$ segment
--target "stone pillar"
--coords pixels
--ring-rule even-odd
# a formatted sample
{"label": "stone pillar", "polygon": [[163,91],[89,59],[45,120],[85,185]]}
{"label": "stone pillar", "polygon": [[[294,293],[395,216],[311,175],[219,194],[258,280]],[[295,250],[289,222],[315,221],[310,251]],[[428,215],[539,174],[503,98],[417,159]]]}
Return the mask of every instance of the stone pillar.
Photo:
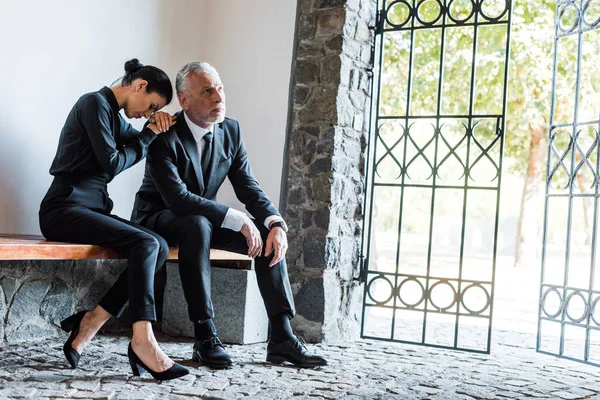
{"label": "stone pillar", "polygon": [[358,270],[362,224],[363,185],[365,170],[365,156],[369,118],[373,36],[376,6],[376,0],[299,0],[291,88],[291,96],[281,208],[290,227],[289,238],[288,264],[297,307],[297,316],[294,320],[294,329],[310,341],[316,341],[358,337],[359,320],[363,288],[351,279]]}

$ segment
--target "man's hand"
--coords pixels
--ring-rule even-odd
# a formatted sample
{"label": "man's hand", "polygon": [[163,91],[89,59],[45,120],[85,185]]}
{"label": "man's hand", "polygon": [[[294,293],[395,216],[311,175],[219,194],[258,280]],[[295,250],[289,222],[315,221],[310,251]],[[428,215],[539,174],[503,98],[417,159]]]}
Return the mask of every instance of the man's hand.
{"label": "man's hand", "polygon": [[252,258],[259,256],[262,250],[263,245],[261,236],[259,231],[253,222],[250,218],[246,216],[244,222],[240,231],[246,239],[248,247],[248,255]]}
{"label": "man's hand", "polygon": [[280,227],[274,227],[270,232],[267,238],[264,256],[268,256],[274,248],[274,256],[269,264],[269,268],[273,266],[280,262],[284,258],[288,248],[287,233]]}
{"label": "man's hand", "polygon": [[158,111],[150,115],[149,122],[150,122],[147,127],[151,129],[155,134],[163,133],[168,131],[170,127],[176,123],[176,117],[164,112]]}

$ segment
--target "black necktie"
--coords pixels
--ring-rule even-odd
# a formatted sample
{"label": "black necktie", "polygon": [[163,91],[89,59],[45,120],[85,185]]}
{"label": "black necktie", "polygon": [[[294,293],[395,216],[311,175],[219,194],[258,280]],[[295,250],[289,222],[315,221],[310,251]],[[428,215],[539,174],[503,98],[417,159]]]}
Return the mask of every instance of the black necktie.
{"label": "black necktie", "polygon": [[209,168],[212,151],[212,146],[213,136],[212,132],[207,132],[203,137],[204,142],[205,140],[204,148],[202,156],[201,164],[203,177],[205,182],[207,181],[207,172]]}

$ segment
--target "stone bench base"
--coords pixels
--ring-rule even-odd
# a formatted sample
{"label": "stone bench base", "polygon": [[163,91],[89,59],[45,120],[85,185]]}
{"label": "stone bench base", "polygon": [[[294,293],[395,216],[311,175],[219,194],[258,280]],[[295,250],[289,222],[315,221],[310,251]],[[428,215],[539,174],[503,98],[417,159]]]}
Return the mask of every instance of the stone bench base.
{"label": "stone bench base", "polygon": [[[254,270],[241,270],[212,267],[211,272],[211,291],[215,315],[214,322],[221,340],[226,343],[239,344],[246,344],[267,341],[268,325],[268,320],[262,298],[260,294]],[[167,273],[163,304],[162,332],[169,334],[194,337],[193,325],[188,316],[187,306],[182,289],[178,266],[169,264],[167,266]]]}
{"label": "stone bench base", "polygon": [[[6,342],[10,343],[31,340],[37,340],[64,335],[59,326],[60,321],[76,311],[93,308],[126,267],[126,260],[104,260],[24,261],[12,261],[0,261],[0,343]],[[128,328],[128,323],[110,320],[103,331],[121,331]]]}
{"label": "stone bench base", "polygon": [[[127,266],[126,260],[59,260],[28,261],[0,260],[0,344],[65,336],[59,325],[60,321],[76,311],[93,308]],[[212,294],[217,317],[215,321],[222,341],[230,343],[253,343],[266,340],[267,320],[253,270],[241,270],[212,267]],[[187,315],[187,305],[183,299],[177,263],[170,263],[157,274],[155,281],[155,296],[158,319],[164,314],[162,331],[189,336],[193,336],[193,327]],[[103,327],[102,332],[121,332],[131,329],[127,310],[119,320],[112,319]],[[163,292],[167,274],[172,276],[167,293]],[[168,298],[163,304],[163,294]]]}
{"label": "stone bench base", "polygon": [[[27,340],[35,340],[60,335],[59,322],[76,311],[93,308],[112,285],[126,267],[126,262],[113,250],[99,246],[47,241],[43,237],[34,235],[12,235],[0,234],[0,343]],[[239,343],[260,341],[259,335],[235,325],[246,311],[240,313],[240,305],[244,307],[247,300],[257,304],[253,296],[257,291],[241,289],[240,283],[246,288],[252,287],[251,279],[242,274],[230,273],[231,285],[237,285],[225,302],[217,296],[223,315],[231,315],[231,318],[224,318],[220,334],[224,340]],[[211,249],[210,256],[212,264],[247,271],[252,269],[253,260],[246,255]],[[163,291],[166,273],[163,268],[157,275],[155,281],[155,295],[157,318],[161,319]],[[121,331],[130,327],[128,315],[126,311],[120,320],[111,320],[102,328],[104,332]],[[216,277],[218,287],[213,281],[213,292],[220,292],[229,281],[219,272]],[[178,260],[178,248],[171,247],[168,260]],[[180,321],[170,316],[171,326],[184,326],[187,317]],[[236,331],[230,334],[227,330],[231,323]],[[178,270],[177,265],[171,264],[169,270]],[[177,306],[186,309],[185,302]],[[254,311],[248,311],[253,316],[259,315]],[[253,304],[248,310],[255,310]]]}

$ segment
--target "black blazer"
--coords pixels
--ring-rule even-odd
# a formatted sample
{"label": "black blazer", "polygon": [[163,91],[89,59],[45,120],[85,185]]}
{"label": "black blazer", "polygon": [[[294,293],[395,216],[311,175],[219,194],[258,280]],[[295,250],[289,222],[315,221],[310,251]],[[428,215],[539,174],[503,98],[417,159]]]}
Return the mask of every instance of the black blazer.
{"label": "black blazer", "polygon": [[177,115],[177,123],[167,132],[159,135],[150,146],[146,160],[145,174],[141,187],[137,193],[131,218],[133,222],[144,224],[150,216],[167,208],[176,215],[202,215],[209,219],[215,226],[220,227],[229,207],[216,202],[216,194],[227,176],[235,191],[236,197],[243,203],[250,214],[258,221],[263,222],[268,216],[280,214],[266,194],[262,191],[251,170],[246,149],[240,133],[238,121],[227,118],[221,123],[214,126],[211,160],[206,179],[202,174],[201,165],[196,142],[181,111]]}

